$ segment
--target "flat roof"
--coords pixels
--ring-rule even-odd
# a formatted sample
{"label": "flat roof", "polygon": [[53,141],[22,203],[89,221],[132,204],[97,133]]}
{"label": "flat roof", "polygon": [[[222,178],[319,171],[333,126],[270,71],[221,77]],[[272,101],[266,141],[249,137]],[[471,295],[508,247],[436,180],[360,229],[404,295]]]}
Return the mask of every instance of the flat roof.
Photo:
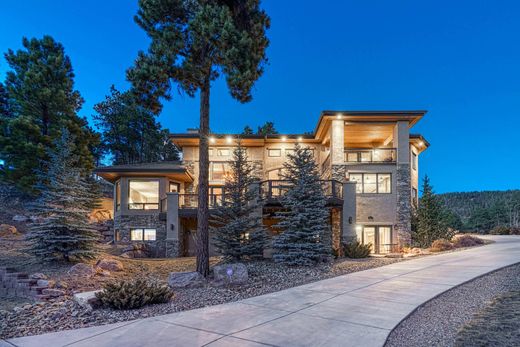
{"label": "flat roof", "polygon": [[169,162],[156,162],[148,163],[130,164],[106,166],[99,167],[94,170],[94,173],[110,182],[115,182],[120,176],[165,176],[186,182],[192,182],[193,178],[181,161],[171,161]]}

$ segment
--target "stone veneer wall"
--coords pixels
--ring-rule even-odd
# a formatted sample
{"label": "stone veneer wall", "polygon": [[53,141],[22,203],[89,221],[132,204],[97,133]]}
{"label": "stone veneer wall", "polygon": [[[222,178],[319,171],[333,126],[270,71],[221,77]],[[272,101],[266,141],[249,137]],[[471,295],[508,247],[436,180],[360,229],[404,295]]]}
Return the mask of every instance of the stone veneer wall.
{"label": "stone veneer wall", "polygon": [[342,237],[341,222],[341,218],[342,210],[334,208],[331,211],[331,221],[332,243],[332,248],[338,255],[342,255],[342,250],[341,243]]}
{"label": "stone veneer wall", "polygon": [[[150,214],[142,215],[116,215],[114,218],[114,229],[119,232],[119,243],[143,243],[149,246],[150,250],[151,256],[156,257],[175,257],[179,256],[180,248],[180,242],[176,240],[167,240],[166,222],[159,219],[159,212],[151,212]],[[156,229],[156,241],[130,241],[130,228],[152,228]]]}
{"label": "stone veneer wall", "polygon": [[411,187],[410,164],[398,164],[396,177],[397,185],[396,189],[397,195],[396,223],[394,227],[397,237],[399,247],[402,247],[411,243]]}
{"label": "stone veneer wall", "polygon": [[331,178],[334,180],[336,180],[343,183],[345,181],[346,177],[346,172],[347,168],[346,165],[334,165],[333,163],[331,170]]}

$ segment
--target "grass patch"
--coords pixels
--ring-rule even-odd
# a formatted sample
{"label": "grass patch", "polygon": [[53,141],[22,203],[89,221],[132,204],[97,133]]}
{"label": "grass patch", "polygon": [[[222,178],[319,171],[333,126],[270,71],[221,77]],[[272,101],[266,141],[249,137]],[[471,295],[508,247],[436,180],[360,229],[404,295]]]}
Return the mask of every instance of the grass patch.
{"label": "grass patch", "polygon": [[520,291],[512,291],[497,297],[490,305],[475,315],[472,320],[459,331],[455,343],[455,347],[497,346],[495,347],[518,346],[520,339],[520,319],[518,314],[520,311]]}

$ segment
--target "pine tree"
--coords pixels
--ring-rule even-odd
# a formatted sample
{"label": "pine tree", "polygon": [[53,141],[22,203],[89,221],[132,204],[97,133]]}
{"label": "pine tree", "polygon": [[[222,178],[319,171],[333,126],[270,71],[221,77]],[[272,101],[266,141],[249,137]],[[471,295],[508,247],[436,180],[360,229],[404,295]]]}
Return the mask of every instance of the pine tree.
{"label": "pine tree", "polygon": [[328,225],[329,212],[326,206],[326,199],[320,179],[319,171],[311,150],[296,145],[294,154],[289,154],[289,159],[284,165],[283,177],[291,187],[281,199],[285,211],[279,213],[280,221],[275,227],[280,228],[282,232],[273,239],[273,257],[276,262],[280,262],[290,265],[312,265],[331,256],[331,237]]}
{"label": "pine tree", "polygon": [[267,240],[267,234],[262,222],[262,208],[259,202],[259,180],[254,175],[254,168],[248,161],[246,150],[239,144],[233,151],[233,159],[229,162],[231,175],[226,181],[224,188],[224,196],[221,204],[212,214],[212,224],[211,229],[215,247],[220,254],[232,260],[239,260],[245,258],[262,257]]}
{"label": "pine tree", "polygon": [[428,177],[426,175],[423,181],[422,194],[419,205],[416,212],[415,230],[412,234],[412,238],[414,243],[421,247],[428,247],[437,239],[452,240],[454,233],[447,225],[445,218],[446,215],[442,203],[434,193]]}
{"label": "pine tree", "polygon": [[34,173],[41,160],[45,159],[47,151],[60,134],[61,129],[65,127],[76,140],[75,153],[78,167],[87,172],[93,168],[95,160],[91,151],[99,142],[98,136],[89,126],[85,118],[81,118],[77,114],[83,102],[81,95],[74,88],[74,74],[71,62],[62,45],[49,36],[45,36],[41,39],[23,39],[23,49],[16,51],[10,50],[4,55],[11,70],[6,72],[5,88],[9,97],[9,118],[3,117],[0,135],[0,157],[5,161],[7,169],[0,172],[0,177],[27,192],[33,192],[37,179]]}
{"label": "pine tree", "polygon": [[253,135],[253,129],[248,125],[246,125],[243,130],[242,135]]}
{"label": "pine tree", "polygon": [[147,52],[140,52],[133,68],[129,70],[127,75],[142,103],[154,111],[160,112],[162,99],[171,100],[172,85],[176,83],[178,88],[192,98],[198,93],[200,97],[198,204],[197,215],[197,271],[206,277],[209,273],[209,210],[208,206],[209,172],[209,133],[210,97],[211,83],[221,76],[225,77],[231,96],[241,102],[247,102],[252,99],[251,92],[254,83],[263,73],[263,67],[266,61],[266,49],[269,42],[265,34],[270,24],[269,18],[264,11],[260,9],[259,0],[218,0],[214,1],[200,0],[139,0],[139,9],[135,19],[138,25],[145,30],[151,41]]}
{"label": "pine tree", "polygon": [[94,257],[97,253],[98,232],[89,223],[89,217],[90,209],[96,206],[96,202],[99,197],[93,181],[88,179],[75,165],[77,159],[73,153],[75,140],[65,127],[61,135],[55,142],[55,150],[48,150],[48,160],[44,160],[42,166],[46,168],[38,173],[40,196],[31,207],[36,219],[30,228],[30,232],[27,238],[31,243],[29,251],[44,261],[64,259],[70,261]]}
{"label": "pine tree", "polygon": [[102,145],[105,151],[113,160],[114,165],[163,161],[172,161],[180,159],[178,149],[169,140],[169,133],[167,129],[161,129],[161,125],[155,119],[155,114],[136,102],[135,95],[131,92],[121,92],[111,85],[110,94],[106,96],[105,100],[95,105],[94,108],[97,113],[93,117],[97,127],[101,129]]}
{"label": "pine tree", "polygon": [[257,134],[265,136],[270,135],[278,134],[278,131],[276,130],[273,122],[265,122],[264,125],[258,127]]}

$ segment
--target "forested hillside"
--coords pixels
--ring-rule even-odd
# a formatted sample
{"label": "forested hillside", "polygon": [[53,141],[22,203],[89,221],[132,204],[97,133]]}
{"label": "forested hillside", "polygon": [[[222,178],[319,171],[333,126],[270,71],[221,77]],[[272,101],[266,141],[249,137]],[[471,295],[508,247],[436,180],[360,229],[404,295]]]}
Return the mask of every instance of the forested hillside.
{"label": "forested hillside", "polygon": [[509,190],[507,191],[462,192],[439,194],[438,196],[443,202],[447,209],[451,211],[461,219],[464,229],[486,232],[500,225],[520,227],[520,190]]}

